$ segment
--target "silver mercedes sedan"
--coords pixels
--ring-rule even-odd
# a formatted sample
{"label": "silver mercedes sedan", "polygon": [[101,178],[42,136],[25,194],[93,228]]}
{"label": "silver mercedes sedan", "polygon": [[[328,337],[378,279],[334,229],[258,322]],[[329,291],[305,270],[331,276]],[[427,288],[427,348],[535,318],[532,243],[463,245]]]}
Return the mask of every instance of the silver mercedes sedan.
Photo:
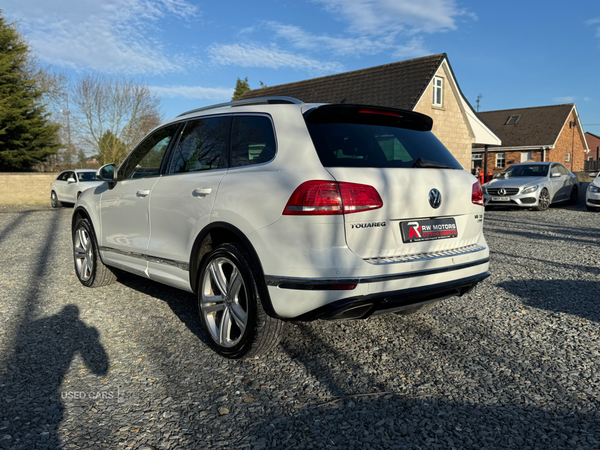
{"label": "silver mercedes sedan", "polygon": [[576,176],[560,163],[552,162],[532,162],[512,165],[503,172],[498,174],[489,182],[483,185],[484,201],[487,209],[496,206],[511,206],[534,209],[540,211],[546,210],[553,203],[562,202],[577,203],[579,192],[579,182]]}

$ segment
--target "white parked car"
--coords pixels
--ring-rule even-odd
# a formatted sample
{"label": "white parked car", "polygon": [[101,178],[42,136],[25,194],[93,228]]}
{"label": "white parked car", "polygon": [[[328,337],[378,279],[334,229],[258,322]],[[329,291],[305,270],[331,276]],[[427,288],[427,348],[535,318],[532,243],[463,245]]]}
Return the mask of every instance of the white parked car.
{"label": "white parked car", "polygon": [[72,225],[75,269],[81,283],[92,288],[115,281],[114,267],[197,294],[201,319],[215,351],[227,357],[236,358],[262,354],[277,345],[285,320],[358,319],[389,312],[410,313],[425,309],[438,300],[464,294],[488,276],[489,250],[483,235],[483,201],[480,183],[463,168],[431,132],[432,120],[426,115],[397,109],[345,104],[306,104],[291,98],[271,98],[235,102],[188,112],[154,130],[134,149],[120,166],[104,165],[97,173],[106,183],[99,188],[84,192],[75,206]]}
{"label": "white parked car", "polygon": [[69,203],[74,204],[77,200],[83,191],[92,187],[97,186],[104,183],[96,177],[96,170],[86,169],[75,169],[61,172],[51,184],[51,191],[50,195],[51,201],[51,207],[56,208],[62,206],[62,203]]}
{"label": "white parked car", "polygon": [[600,211],[600,171],[596,174],[590,174],[596,176],[589,185],[586,191],[586,207],[588,211]]}
{"label": "white parked car", "polygon": [[579,183],[577,177],[561,164],[554,162],[534,162],[514,164],[501,173],[495,175],[494,179],[483,185],[484,198],[486,207],[503,206],[513,206],[525,208],[530,208],[540,211],[547,210],[550,204],[567,201],[572,204],[577,204],[579,192]]}

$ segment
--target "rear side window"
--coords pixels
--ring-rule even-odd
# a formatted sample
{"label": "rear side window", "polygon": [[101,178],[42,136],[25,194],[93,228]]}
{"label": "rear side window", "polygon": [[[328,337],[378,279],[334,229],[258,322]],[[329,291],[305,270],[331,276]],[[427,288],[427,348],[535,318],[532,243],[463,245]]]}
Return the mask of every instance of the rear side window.
{"label": "rear side window", "polygon": [[309,114],[306,118],[307,126],[320,159],[324,167],[365,167],[388,168],[411,168],[419,158],[458,169],[462,169],[459,163],[438,139],[429,131],[431,124],[426,117],[409,111],[369,109],[350,106],[345,108],[332,109],[326,113]]}
{"label": "rear side window", "polygon": [[171,166],[170,173],[181,173],[217,169],[225,167],[225,157],[228,146],[231,118],[231,116],[215,117],[190,121],[186,124],[179,144],[174,154]]}
{"label": "rear side window", "polygon": [[233,118],[232,133],[231,158],[230,167],[245,166],[267,162],[274,158],[276,150],[275,138],[272,124],[270,118],[263,116],[246,116],[240,115]]}

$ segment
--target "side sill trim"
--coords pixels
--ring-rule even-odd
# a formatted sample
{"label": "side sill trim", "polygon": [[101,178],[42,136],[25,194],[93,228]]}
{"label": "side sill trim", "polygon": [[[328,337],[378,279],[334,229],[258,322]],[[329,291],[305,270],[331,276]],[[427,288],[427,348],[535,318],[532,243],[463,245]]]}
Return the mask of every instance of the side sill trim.
{"label": "side sill trim", "polygon": [[139,259],[144,261],[151,262],[174,267],[178,268],[184,271],[189,271],[189,263],[181,262],[173,260],[151,256],[139,253],[121,250],[110,247],[99,247],[100,252],[108,252],[115,253],[121,255]]}
{"label": "side sill trim", "polygon": [[358,284],[380,282],[390,281],[431,275],[460,270],[488,263],[491,259],[486,258],[479,260],[459,265],[428,270],[409,272],[401,274],[387,275],[363,278],[330,278],[326,279],[320,278],[292,278],[271,276],[265,275],[265,281],[268,286],[272,286],[284,288],[290,288],[289,285],[294,286],[295,289],[307,289],[302,287],[326,285],[347,284]]}

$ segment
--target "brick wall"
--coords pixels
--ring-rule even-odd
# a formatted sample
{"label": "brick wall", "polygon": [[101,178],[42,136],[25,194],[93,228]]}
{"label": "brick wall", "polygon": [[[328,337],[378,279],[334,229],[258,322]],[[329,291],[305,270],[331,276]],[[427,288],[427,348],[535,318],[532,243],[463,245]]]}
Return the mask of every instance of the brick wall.
{"label": "brick wall", "polygon": [[58,173],[0,173],[0,205],[9,205],[13,204],[30,205],[38,205],[50,202],[50,184],[56,177]]}
{"label": "brick wall", "polygon": [[459,104],[458,95],[461,95],[452,87],[450,82],[451,78],[447,70],[446,65],[442,65],[435,75],[443,78],[443,100],[441,108],[433,106],[433,86],[431,83],[414,110],[432,117],[434,122],[432,131],[438,138],[449,150],[458,161],[465,169],[470,171],[471,165],[471,151],[473,139],[465,122],[466,119],[461,110]]}
{"label": "brick wall", "polygon": [[[560,162],[573,172],[583,171],[584,161],[588,156],[585,152],[586,146],[582,129],[578,120],[575,128],[569,128],[569,122],[575,120],[575,116],[574,111],[572,111],[555,145],[555,148],[547,151],[547,161]],[[566,157],[567,152],[571,154],[571,161],[567,162]]]}
{"label": "brick wall", "polygon": [[585,133],[585,135],[590,152],[586,158],[591,157],[595,160],[600,160],[600,138],[596,137],[596,136],[589,133]]}
{"label": "brick wall", "polygon": [[[496,167],[496,156],[497,152],[488,151],[488,160],[487,171],[493,174],[499,173],[503,171],[510,166],[521,162],[521,151],[503,152],[505,155],[505,168],[500,168]],[[543,162],[543,152],[540,150],[532,150],[531,153],[531,161],[538,162]],[[483,168],[483,160],[481,163],[482,170]],[[479,152],[473,151],[474,154]]]}

